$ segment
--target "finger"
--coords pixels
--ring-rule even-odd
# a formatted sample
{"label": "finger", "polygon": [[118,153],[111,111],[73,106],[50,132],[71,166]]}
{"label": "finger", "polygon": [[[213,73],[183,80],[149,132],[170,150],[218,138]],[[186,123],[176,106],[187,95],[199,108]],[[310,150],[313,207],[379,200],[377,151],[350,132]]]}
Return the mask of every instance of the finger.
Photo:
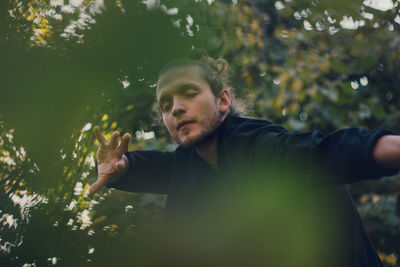
{"label": "finger", "polygon": [[120,135],[118,131],[114,131],[112,135],[111,136],[110,145],[112,148],[116,148],[118,144],[118,139]]}
{"label": "finger", "polygon": [[89,194],[93,194],[100,190],[105,184],[105,182],[103,181],[98,180],[92,184],[89,189]]}
{"label": "finger", "polygon": [[108,141],[103,135],[100,131],[99,127],[97,126],[94,127],[94,132],[97,139],[101,144],[106,145],[108,144]]}
{"label": "finger", "polygon": [[121,153],[122,154],[128,151],[128,147],[131,136],[129,133],[125,133],[122,138],[121,141],[119,148],[119,149]]}

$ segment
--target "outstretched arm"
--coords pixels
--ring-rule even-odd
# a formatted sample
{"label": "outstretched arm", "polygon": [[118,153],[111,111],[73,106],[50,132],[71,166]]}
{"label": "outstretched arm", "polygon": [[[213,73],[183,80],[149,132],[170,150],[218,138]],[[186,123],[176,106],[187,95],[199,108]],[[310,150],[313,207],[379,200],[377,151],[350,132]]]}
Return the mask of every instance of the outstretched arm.
{"label": "outstretched arm", "polygon": [[89,189],[89,193],[92,194],[96,192],[105,185],[116,181],[120,178],[126,173],[129,168],[129,161],[124,153],[127,152],[128,148],[129,141],[131,136],[127,133],[123,136],[120,143],[118,141],[120,134],[117,130],[112,135],[110,141],[107,140],[100,131],[98,126],[94,126],[94,132],[99,142],[99,147],[96,155],[98,167],[97,166],[98,177],[97,181],[91,185]]}
{"label": "outstretched arm", "polygon": [[390,135],[385,135],[380,138],[377,142],[373,150],[373,156],[376,162],[380,164],[382,167],[391,168],[400,168],[400,136]]}

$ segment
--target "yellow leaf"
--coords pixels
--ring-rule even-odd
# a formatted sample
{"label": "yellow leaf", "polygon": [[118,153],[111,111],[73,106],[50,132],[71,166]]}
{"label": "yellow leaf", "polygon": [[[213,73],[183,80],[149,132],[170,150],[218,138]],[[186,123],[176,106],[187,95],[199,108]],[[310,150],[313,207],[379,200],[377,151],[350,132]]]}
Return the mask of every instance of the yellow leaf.
{"label": "yellow leaf", "polygon": [[291,113],[293,114],[298,112],[300,106],[299,105],[297,102],[293,102],[295,103],[291,103],[288,108],[290,113]]}
{"label": "yellow leaf", "polygon": [[391,265],[391,266],[395,266],[397,264],[397,260],[395,256],[392,254],[393,255],[388,255],[382,252],[379,252],[378,250],[378,254],[382,261]]}
{"label": "yellow leaf", "polygon": [[88,190],[90,186],[90,184],[88,183],[86,183],[82,191],[82,195],[83,194],[88,191]]}
{"label": "yellow leaf", "polygon": [[109,117],[108,114],[104,114],[102,118],[101,119],[102,121],[106,121]]}
{"label": "yellow leaf", "polygon": [[31,14],[27,17],[27,20],[30,21],[34,20],[35,16],[33,13]]}
{"label": "yellow leaf", "polygon": [[100,217],[95,219],[93,223],[96,224],[101,222],[105,220],[106,220],[107,217],[106,216],[102,216]]}
{"label": "yellow leaf", "polygon": [[49,29],[43,28],[41,28],[37,30],[41,31],[40,32],[40,34],[44,34],[43,35],[47,33],[48,31],[49,33]]}
{"label": "yellow leaf", "polygon": [[331,64],[329,60],[330,59],[326,59],[321,65],[320,63],[320,68],[323,73],[327,73],[330,69]]}
{"label": "yellow leaf", "polygon": [[238,38],[238,39],[242,39],[243,35],[242,29],[238,27],[237,26],[235,33],[236,31],[236,34]]}
{"label": "yellow leaf", "polygon": [[292,85],[292,89],[297,92],[300,91],[303,87],[303,81],[299,79],[295,79],[294,81],[293,79]]}
{"label": "yellow leaf", "polygon": [[28,5],[29,9],[34,10],[34,9],[31,3],[29,1]]}
{"label": "yellow leaf", "polygon": [[257,30],[259,28],[259,24],[258,19],[254,19],[254,21],[253,19],[250,25],[252,29],[253,30]]}
{"label": "yellow leaf", "polygon": [[112,133],[105,133],[104,136],[107,140],[110,140],[111,138]]}
{"label": "yellow leaf", "polygon": [[287,87],[287,83],[290,78],[290,74],[287,72],[282,72],[278,77],[278,78],[280,82],[280,84],[279,84],[281,88],[285,88]]}
{"label": "yellow leaf", "polygon": [[252,33],[248,33],[247,36],[248,45],[246,46],[252,46],[254,45],[256,41],[254,35]]}
{"label": "yellow leaf", "polygon": [[38,14],[38,11],[33,7],[31,3],[28,3],[29,10],[33,13],[36,14]]}
{"label": "yellow leaf", "polygon": [[45,44],[47,42],[40,36],[36,36],[35,39],[37,43],[41,44]]}
{"label": "yellow leaf", "polygon": [[41,18],[41,23],[48,24],[49,23],[47,19],[45,18]]}

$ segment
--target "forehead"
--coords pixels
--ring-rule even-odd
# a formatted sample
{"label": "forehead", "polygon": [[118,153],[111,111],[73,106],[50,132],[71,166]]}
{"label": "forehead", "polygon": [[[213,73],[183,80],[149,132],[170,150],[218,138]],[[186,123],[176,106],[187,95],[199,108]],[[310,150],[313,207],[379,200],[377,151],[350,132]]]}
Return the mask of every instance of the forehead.
{"label": "forehead", "polygon": [[208,83],[204,79],[202,75],[202,71],[199,67],[195,66],[186,66],[182,67],[177,67],[167,71],[159,77],[157,85],[157,100],[159,100],[160,96],[173,90],[185,85],[192,84],[200,86],[207,86],[208,88]]}

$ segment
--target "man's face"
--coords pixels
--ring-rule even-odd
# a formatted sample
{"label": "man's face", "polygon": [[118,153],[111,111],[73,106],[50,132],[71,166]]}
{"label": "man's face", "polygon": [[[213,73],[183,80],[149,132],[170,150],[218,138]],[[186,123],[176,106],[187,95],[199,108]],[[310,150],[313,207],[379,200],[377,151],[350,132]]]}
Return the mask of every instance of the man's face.
{"label": "man's face", "polygon": [[164,122],[174,140],[180,145],[187,147],[198,145],[208,137],[212,135],[221,122],[220,100],[214,96],[208,83],[202,79],[199,72],[201,71],[197,66],[184,68],[180,67],[169,71],[161,76],[158,83],[157,98],[159,106],[161,110]]}

